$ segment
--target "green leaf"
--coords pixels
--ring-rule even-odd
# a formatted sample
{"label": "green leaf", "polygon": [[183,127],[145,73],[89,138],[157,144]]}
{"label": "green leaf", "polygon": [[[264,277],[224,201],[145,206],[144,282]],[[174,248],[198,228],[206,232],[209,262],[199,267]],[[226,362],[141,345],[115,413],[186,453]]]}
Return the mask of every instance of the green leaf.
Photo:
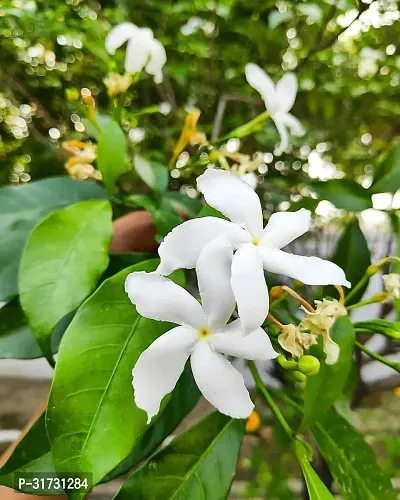
{"label": "green leaf", "polygon": [[[0,309],[0,359],[31,359],[43,357],[43,354],[37,341],[20,306],[17,297]],[[56,326],[51,335],[51,340],[52,352],[56,354],[61,338],[73,317],[67,314]]]}
{"label": "green leaf", "polygon": [[194,408],[200,397],[200,393],[194,380],[188,363],[172,394],[164,409],[151,427],[147,430],[134,448],[131,454],[125,459],[109,474],[104,479],[105,482],[116,478],[132,469],[140,462],[152,454],[173,431],[187,414]]}
{"label": "green leaf", "polygon": [[98,142],[100,136],[103,129],[112,122],[112,118],[107,114],[103,114],[96,111],[96,120],[98,127],[97,127],[88,119],[83,117],[81,120],[85,128],[85,132],[87,136],[92,138]]}
{"label": "green leaf", "polygon": [[198,199],[194,199],[184,194],[177,191],[166,192],[163,196],[162,201],[166,204],[170,205],[176,212],[185,214],[191,217],[196,217],[201,209],[201,203]]}
{"label": "green leaf", "polygon": [[183,500],[200,498],[218,500],[226,499],[233,479],[241,443],[244,432],[244,421],[231,418],[216,412],[207,416],[196,425],[173,440],[170,444],[155,455],[137,471],[131,475],[114,498],[116,500],[146,499],[159,500]]}
{"label": "green leaf", "polygon": [[[0,470],[0,485],[6,486],[10,488],[14,488],[14,473],[55,473],[53,464],[49,439],[48,439],[45,426],[45,417],[44,412],[34,423],[15,448],[12,454]],[[39,489],[36,493],[40,494],[47,493],[53,493],[48,490],[44,491]],[[24,492],[23,488],[18,491]]]}
{"label": "green leaf", "polygon": [[400,188],[400,140],[396,140],[377,165],[375,172],[373,183],[369,189],[371,193],[389,192],[394,193]]}
{"label": "green leaf", "polygon": [[[98,483],[128,455],[146,428],[147,413],[135,406],[132,385],[132,369],[139,356],[153,341],[170,328],[168,324],[142,318],[130,301],[124,289],[124,282],[129,273],[135,271],[154,271],[159,263],[157,259],[135,265],[106,280],[79,309],[61,342],[47,413],[47,428],[52,447],[54,462],[57,472],[93,472],[93,484]],[[82,498],[78,492],[72,498]]]}
{"label": "green leaf", "polygon": [[139,155],[135,155],[133,161],[135,170],[143,181],[151,188],[156,191],[163,192],[167,189],[169,181],[169,172],[167,167],[159,163],[155,162],[151,162],[145,158]]}
{"label": "green leaf", "polygon": [[300,464],[305,480],[310,500],[334,500],[333,496],[319,477],[309,462],[308,452],[304,443],[297,439],[294,444],[295,453]]}
{"label": "green leaf", "polygon": [[374,319],[372,320],[357,322],[353,324],[354,328],[359,332],[374,333],[382,334],[393,339],[400,340],[400,321],[395,321],[393,322],[382,319]]}
{"label": "green leaf", "polygon": [[182,219],[172,208],[162,207],[159,209],[151,210],[151,214],[156,227],[157,232],[157,236],[160,240],[167,235],[173,228],[182,223]]}
{"label": "green leaf", "polygon": [[42,352],[29,326],[26,318],[18,303],[17,299],[15,299],[0,309],[0,359],[12,358],[15,359],[31,359],[43,356]]}
{"label": "green leaf", "polygon": [[29,233],[39,220],[53,210],[87,199],[103,199],[106,195],[101,187],[90,181],[75,181],[68,177],[55,177],[53,178],[30,182],[26,187],[6,187],[0,188],[0,301],[10,299],[18,294],[17,280],[19,263],[25,242]]}
{"label": "green leaf", "polygon": [[318,374],[307,378],[304,402],[304,413],[303,426],[308,427],[321,418],[334,403],[341,394],[344,388],[352,366],[352,359],[355,336],[354,329],[348,316],[338,317],[331,329],[330,333],[331,337],[340,347],[340,354],[338,362],[332,365],[328,365],[324,362],[321,362],[321,367]]}
{"label": "green leaf", "polygon": [[[353,286],[360,281],[366,270],[371,263],[371,254],[365,237],[359,226],[358,220],[354,218],[345,229],[340,238],[337,244],[335,252],[331,260],[344,270],[347,278]],[[368,284],[367,282],[364,288],[354,295],[348,306],[360,300]]]}
{"label": "green leaf", "polygon": [[200,211],[198,215],[198,217],[214,217],[221,218],[226,220],[230,220],[219,211],[212,207],[208,205],[205,205]]}
{"label": "green leaf", "polygon": [[21,261],[19,278],[20,298],[22,307],[44,355],[51,361],[50,337],[51,333],[61,318],[78,307],[88,294],[92,291],[101,275],[108,265],[108,248],[112,233],[111,212],[110,204],[106,200],[82,201],[81,202],[51,213],[35,227],[27,241]]}
{"label": "green leaf", "polygon": [[161,238],[168,234],[171,230],[182,222],[181,218],[171,206],[162,199],[160,204],[159,202],[145,195],[138,194],[136,195],[130,195],[128,198],[129,202],[134,204],[147,210],[151,215],[157,230],[157,236]]}
{"label": "green leaf", "polygon": [[334,478],[341,490],[344,498],[350,500],[395,500],[396,496],[393,490],[390,479],[383,471],[378,464],[374,453],[370,446],[365,442],[361,434],[345,419],[340,416],[332,408],[325,416],[323,420],[314,424],[311,429],[319,449],[325,459]]}
{"label": "green leaf", "polygon": [[308,197],[303,197],[298,201],[294,202],[290,202],[289,212],[299,211],[302,207],[309,210],[313,213],[315,213],[315,211],[320,202],[320,200],[314,198]]}
{"label": "green leaf", "polygon": [[324,182],[310,183],[310,188],[318,195],[321,200],[326,200],[332,203],[337,208],[349,211],[358,212],[372,207],[371,195],[368,191],[355,181],[346,179],[335,179]]}
{"label": "green leaf", "polygon": [[110,254],[109,259],[109,264],[102,278],[106,279],[116,274],[126,268],[135,264],[154,258],[154,254],[146,252],[128,252],[122,253]]}
{"label": "green leaf", "polygon": [[100,136],[97,149],[97,165],[102,175],[103,181],[109,195],[113,193],[115,184],[121,174],[126,170],[125,165],[126,141],[125,135],[121,128],[116,122],[112,121],[105,126]]}

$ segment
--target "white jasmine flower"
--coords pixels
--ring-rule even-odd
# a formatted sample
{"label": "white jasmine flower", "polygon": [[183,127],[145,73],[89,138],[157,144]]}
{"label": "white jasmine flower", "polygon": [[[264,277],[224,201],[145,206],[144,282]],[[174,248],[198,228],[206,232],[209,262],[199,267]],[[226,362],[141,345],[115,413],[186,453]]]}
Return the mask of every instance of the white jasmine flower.
{"label": "white jasmine flower", "polygon": [[154,273],[136,272],[130,274],[126,280],[125,287],[130,299],[142,316],[152,319],[171,322],[179,325],[158,338],[142,353],[133,369],[133,384],[135,392],[135,402],[138,407],[146,411],[149,420],[157,414],[163,397],[173,390],[189,357],[194,378],[200,390],[206,399],[222,413],[238,418],[247,418],[254,407],[244,383],[243,377],[223,355],[255,360],[273,359],[277,356],[266,333],[258,326],[247,336],[243,335],[240,319],[227,323],[234,309],[235,302],[229,282],[232,248],[223,238],[217,238],[200,253],[196,268],[197,276],[202,305],[184,289],[167,278]]}
{"label": "white jasmine flower", "polygon": [[312,335],[321,335],[323,338],[323,348],[326,355],[326,364],[335,364],[338,360],[340,353],[340,347],[330,338],[330,330],[337,318],[348,314],[343,304],[335,300],[324,299],[321,301],[315,300],[316,308],[315,312],[310,312],[303,307],[303,310],[307,313],[306,317],[302,319],[299,326],[302,331],[306,330]]}
{"label": "white jasmine flower", "polygon": [[163,79],[162,69],[166,62],[166,53],[162,44],[155,38],[151,29],[147,28],[140,28],[132,23],[126,22],[118,25],[111,30],[106,39],[106,49],[109,54],[113,55],[118,48],[128,41],[125,60],[125,70],[129,73],[134,74],[139,72],[144,68],[146,72],[154,77],[155,83],[161,83]]}
{"label": "white jasmine flower", "polygon": [[390,273],[392,274],[383,275],[382,277],[384,284],[385,291],[388,295],[387,299],[396,299],[400,298],[400,274],[394,273]]}
{"label": "white jasmine flower", "polygon": [[245,68],[246,79],[251,86],[259,92],[265,104],[266,108],[275,124],[281,137],[281,142],[273,153],[278,156],[285,151],[289,144],[287,128],[294,136],[303,136],[305,132],[299,120],[289,113],[294,104],[298,86],[297,79],[294,73],[288,72],[280,79],[276,85],[263,69],[253,63],[248,63]]}
{"label": "white jasmine flower", "polygon": [[335,264],[316,257],[305,257],[291,254],[281,250],[289,243],[303,234],[309,229],[311,218],[310,212],[304,209],[294,212],[275,213],[270,218],[267,225],[263,230],[263,216],[259,198],[250,186],[233,174],[223,170],[209,169],[197,179],[198,190],[204,195],[206,202],[229,218],[232,222],[217,217],[205,217],[187,221],[173,229],[165,238],[159,248],[161,262],[157,272],[167,275],[179,268],[194,268],[202,249],[215,238],[223,236],[230,242],[236,251],[232,261],[231,272],[231,284],[244,330],[247,334],[261,325],[267,315],[269,306],[269,298],[263,270],[288,276],[309,285],[324,285],[333,284],[350,286],[342,269]]}

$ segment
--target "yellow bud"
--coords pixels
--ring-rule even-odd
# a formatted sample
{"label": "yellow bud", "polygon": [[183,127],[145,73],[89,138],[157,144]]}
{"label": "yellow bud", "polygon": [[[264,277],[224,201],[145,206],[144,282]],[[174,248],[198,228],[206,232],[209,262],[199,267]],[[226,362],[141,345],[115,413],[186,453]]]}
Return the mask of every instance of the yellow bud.
{"label": "yellow bud", "polygon": [[287,370],[293,370],[297,368],[297,362],[293,359],[287,360],[284,355],[282,355],[282,354],[278,356],[277,361],[280,365],[283,368]]}
{"label": "yellow bud", "polygon": [[302,373],[299,371],[295,371],[293,372],[292,372],[294,379],[298,382],[304,382],[306,380],[306,376]]}
{"label": "yellow bud", "polygon": [[254,432],[258,430],[260,426],[261,420],[259,415],[257,411],[253,410],[247,420],[246,425],[246,432]]}
{"label": "yellow bud", "polygon": [[303,355],[298,361],[298,370],[303,374],[307,376],[309,376],[316,375],[319,371],[320,367],[320,363],[318,359],[315,357],[311,355]]}
{"label": "yellow bud", "polygon": [[380,291],[382,292],[378,292],[375,296],[376,301],[380,302],[384,302],[388,297],[388,294],[386,292]]}
{"label": "yellow bud", "polygon": [[276,300],[280,299],[283,295],[283,291],[281,286],[275,286],[270,289],[270,296],[271,300]]}
{"label": "yellow bud", "polygon": [[367,269],[366,273],[367,271],[368,276],[372,276],[376,274],[379,270],[379,266],[375,265],[370,265]]}

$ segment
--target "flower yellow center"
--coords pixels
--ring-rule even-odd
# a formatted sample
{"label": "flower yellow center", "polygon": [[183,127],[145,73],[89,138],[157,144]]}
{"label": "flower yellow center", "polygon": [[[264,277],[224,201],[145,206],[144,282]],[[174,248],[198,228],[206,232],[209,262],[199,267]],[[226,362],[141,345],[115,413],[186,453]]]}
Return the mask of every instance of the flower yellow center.
{"label": "flower yellow center", "polygon": [[199,338],[204,339],[210,336],[211,335],[211,331],[206,327],[202,328],[201,327],[198,331]]}
{"label": "flower yellow center", "polygon": [[260,239],[254,237],[252,240],[253,245],[258,246],[260,246],[262,242],[261,241]]}

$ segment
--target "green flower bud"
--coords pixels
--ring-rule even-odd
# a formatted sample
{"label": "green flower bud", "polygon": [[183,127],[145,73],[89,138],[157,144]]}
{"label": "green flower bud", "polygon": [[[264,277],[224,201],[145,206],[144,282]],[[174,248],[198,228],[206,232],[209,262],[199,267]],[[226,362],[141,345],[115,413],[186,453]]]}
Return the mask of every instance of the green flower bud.
{"label": "green flower bud", "polygon": [[315,375],[319,372],[320,368],[320,364],[319,360],[315,357],[311,355],[303,355],[298,361],[298,370],[303,374],[307,376],[310,376]]}
{"label": "green flower bud", "polygon": [[284,355],[282,355],[282,354],[278,356],[277,361],[285,370],[293,370],[297,368],[297,362],[293,359],[287,360]]}
{"label": "green flower bud", "polygon": [[304,382],[306,380],[306,376],[302,373],[299,371],[293,371],[292,374],[294,378],[297,382]]}
{"label": "green flower bud", "polygon": [[367,268],[367,272],[368,276],[372,276],[376,274],[379,270],[379,266],[375,265],[371,265]]}

